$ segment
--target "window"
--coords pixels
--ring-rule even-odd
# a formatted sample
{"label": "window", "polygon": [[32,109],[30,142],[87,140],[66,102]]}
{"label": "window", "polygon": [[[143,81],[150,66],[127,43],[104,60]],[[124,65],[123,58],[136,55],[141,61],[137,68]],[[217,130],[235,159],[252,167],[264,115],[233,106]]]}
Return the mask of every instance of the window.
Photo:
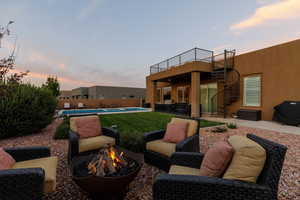
{"label": "window", "polygon": [[246,106],[254,106],[258,107],[261,106],[261,76],[258,75],[254,76],[244,77],[244,88],[243,93],[244,91],[243,98],[243,105]]}
{"label": "window", "polygon": [[161,88],[158,88],[156,91],[156,103],[161,103]]}
{"label": "window", "polygon": [[188,101],[188,92],[186,87],[178,87],[177,90],[177,103],[187,103]]}
{"label": "window", "polygon": [[163,98],[164,104],[171,104],[172,103],[171,96],[171,87],[164,87],[163,90]]}

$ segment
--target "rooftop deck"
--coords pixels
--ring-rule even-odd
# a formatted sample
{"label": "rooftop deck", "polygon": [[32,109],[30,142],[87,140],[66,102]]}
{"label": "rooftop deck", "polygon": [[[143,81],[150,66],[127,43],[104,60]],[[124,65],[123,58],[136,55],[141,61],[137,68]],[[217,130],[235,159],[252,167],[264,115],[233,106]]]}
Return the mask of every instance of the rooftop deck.
{"label": "rooftop deck", "polygon": [[[211,66],[211,71],[216,69],[219,68],[223,68],[226,64],[228,69],[229,68],[233,67],[233,58],[235,54],[235,51],[229,51],[225,50],[224,53],[219,54],[215,55],[213,51],[199,48],[195,48],[191,49],[182,53],[167,59],[154,65],[150,66],[150,75],[169,70],[169,69],[180,66],[196,62],[204,64],[206,67],[207,65]],[[224,62],[226,59],[226,63]],[[207,69],[204,70],[207,71]]]}

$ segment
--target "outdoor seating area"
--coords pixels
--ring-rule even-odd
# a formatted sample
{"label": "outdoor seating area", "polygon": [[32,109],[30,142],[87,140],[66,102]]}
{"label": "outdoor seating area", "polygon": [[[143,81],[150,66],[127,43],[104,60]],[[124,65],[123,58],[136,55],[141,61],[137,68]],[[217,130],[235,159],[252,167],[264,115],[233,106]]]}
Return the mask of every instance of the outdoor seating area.
{"label": "outdoor seating area", "polygon": [[[0,194],[7,199],[94,199],[102,197],[106,199],[153,199],[157,200],[168,199],[220,199],[285,199],[295,199],[299,194],[299,159],[298,161],[300,136],[263,130],[240,127],[223,133],[212,133],[209,128],[199,128],[202,121],[174,116],[166,126],[166,130],[154,131],[144,134],[145,146],[145,153],[135,153],[121,146],[120,142],[121,132],[102,127],[98,116],[71,117],[69,140],[53,140],[54,133],[63,120],[57,119],[39,134],[15,138],[0,140],[0,146],[17,161],[10,170],[0,170],[0,183],[6,183],[5,187],[0,189]],[[108,143],[116,147],[116,157],[128,162],[133,159],[138,163],[132,175],[117,175],[117,171],[112,173],[112,178],[107,179],[96,176],[77,177],[74,170],[82,169],[85,163],[104,149],[104,154]],[[107,189],[97,190],[103,183]],[[114,191],[112,197],[108,191]],[[126,166],[121,164],[117,167]]]}

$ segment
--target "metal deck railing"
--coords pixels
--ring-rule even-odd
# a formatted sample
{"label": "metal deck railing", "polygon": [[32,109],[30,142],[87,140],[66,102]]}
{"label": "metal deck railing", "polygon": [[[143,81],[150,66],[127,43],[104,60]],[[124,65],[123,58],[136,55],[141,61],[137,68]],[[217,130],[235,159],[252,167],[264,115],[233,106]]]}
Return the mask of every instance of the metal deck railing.
{"label": "metal deck railing", "polygon": [[173,67],[177,66],[182,65],[189,62],[200,61],[209,63],[213,63],[213,51],[197,48],[193,48],[193,49],[186,51],[180,54],[165,60],[161,62],[154,65],[150,66],[150,74],[152,74],[167,70]]}

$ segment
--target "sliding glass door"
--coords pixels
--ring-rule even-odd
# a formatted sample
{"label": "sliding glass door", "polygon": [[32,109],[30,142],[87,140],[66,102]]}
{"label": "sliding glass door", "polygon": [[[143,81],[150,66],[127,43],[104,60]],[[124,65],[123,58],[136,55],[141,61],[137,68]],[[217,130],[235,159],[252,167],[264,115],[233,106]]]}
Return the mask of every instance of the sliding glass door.
{"label": "sliding glass door", "polygon": [[213,101],[212,99],[217,93],[217,83],[211,83],[209,84],[201,84],[200,88],[201,96],[201,103],[202,113],[212,113],[217,112],[217,98],[215,97]]}

